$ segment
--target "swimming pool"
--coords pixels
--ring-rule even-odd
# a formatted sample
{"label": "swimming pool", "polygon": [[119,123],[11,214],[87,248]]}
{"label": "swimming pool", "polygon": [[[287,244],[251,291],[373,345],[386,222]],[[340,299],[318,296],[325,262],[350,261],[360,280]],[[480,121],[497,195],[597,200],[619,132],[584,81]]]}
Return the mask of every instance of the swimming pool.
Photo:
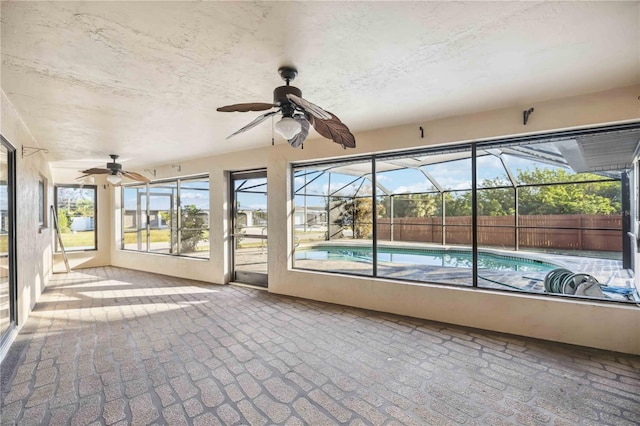
{"label": "swimming pool", "polygon": [[[459,268],[472,268],[472,251],[457,249],[418,248],[410,247],[379,247],[377,253],[377,260],[384,263]],[[295,249],[295,260],[348,261],[373,263],[373,252],[371,247],[318,245],[312,247]],[[559,267],[550,263],[524,257],[478,251],[478,269],[525,272],[546,272]]]}

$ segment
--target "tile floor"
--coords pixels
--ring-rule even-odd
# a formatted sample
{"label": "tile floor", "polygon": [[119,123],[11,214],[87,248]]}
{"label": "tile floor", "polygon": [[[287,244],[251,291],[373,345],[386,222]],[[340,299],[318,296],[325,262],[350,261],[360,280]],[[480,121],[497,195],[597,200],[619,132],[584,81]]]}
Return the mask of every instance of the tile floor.
{"label": "tile floor", "polygon": [[218,286],[124,269],[105,267],[55,275],[1,366],[1,424],[104,425],[166,425],[303,424],[396,425],[503,424],[548,425],[640,425],[640,357],[540,341],[280,296],[237,286]]}

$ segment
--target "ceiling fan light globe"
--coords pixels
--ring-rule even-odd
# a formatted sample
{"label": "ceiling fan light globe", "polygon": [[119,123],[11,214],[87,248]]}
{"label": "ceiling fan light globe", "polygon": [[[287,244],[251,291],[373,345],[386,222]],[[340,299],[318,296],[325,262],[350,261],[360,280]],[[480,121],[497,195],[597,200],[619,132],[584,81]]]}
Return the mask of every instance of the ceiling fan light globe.
{"label": "ceiling fan light globe", "polygon": [[111,174],[113,175],[108,175],[106,178],[108,182],[114,185],[120,184],[122,180],[121,176],[120,176],[116,174],[115,175]]}
{"label": "ceiling fan light globe", "polygon": [[275,130],[283,137],[288,140],[292,139],[296,135],[301,131],[301,126],[300,122],[290,117],[284,117],[275,124]]}

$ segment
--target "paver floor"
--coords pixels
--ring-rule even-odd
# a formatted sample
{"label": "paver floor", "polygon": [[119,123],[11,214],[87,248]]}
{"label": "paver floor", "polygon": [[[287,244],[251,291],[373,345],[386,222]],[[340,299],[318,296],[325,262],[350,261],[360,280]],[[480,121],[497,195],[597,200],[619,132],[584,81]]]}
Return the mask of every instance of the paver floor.
{"label": "paver floor", "polygon": [[[559,344],[269,294],[263,291],[235,286],[217,286],[131,270],[108,267],[82,270],[54,276],[2,365],[1,424],[101,425],[192,424],[197,425],[268,424],[437,425],[460,424],[636,425],[640,423],[640,357]],[[638,332],[631,323],[628,332]]]}

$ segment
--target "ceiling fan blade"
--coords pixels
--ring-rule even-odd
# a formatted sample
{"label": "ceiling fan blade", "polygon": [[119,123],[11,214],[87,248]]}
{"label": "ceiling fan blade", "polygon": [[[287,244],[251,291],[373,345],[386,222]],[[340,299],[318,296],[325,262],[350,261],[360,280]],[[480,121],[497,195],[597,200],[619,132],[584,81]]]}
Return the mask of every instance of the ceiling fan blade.
{"label": "ceiling fan blade", "polygon": [[111,170],[104,168],[92,168],[85,170],[81,171],[81,173],[83,173],[87,175],[98,174],[107,174],[111,173]]}
{"label": "ceiling fan blade", "polygon": [[122,176],[126,177],[133,180],[141,182],[150,182],[150,179],[147,178],[139,173],[126,171],[121,171]]}
{"label": "ceiling fan blade", "polygon": [[217,108],[217,111],[222,112],[241,112],[258,111],[262,111],[273,108],[274,106],[273,104],[265,103],[243,103],[241,104],[237,104],[225,106]]}
{"label": "ceiling fan blade", "polygon": [[331,139],[335,142],[342,145],[345,148],[356,148],[356,143],[355,138],[346,125],[344,125],[337,116],[331,114],[332,118],[329,120],[318,119],[317,117],[312,117],[312,125],[319,134],[326,138]]}
{"label": "ceiling fan blade", "polygon": [[281,111],[279,109],[275,111],[271,111],[260,116],[259,116],[251,122],[237,131],[227,137],[226,139],[228,139],[238,134],[246,131],[254,127],[259,124],[265,120],[269,117]]}
{"label": "ceiling fan blade", "polygon": [[287,98],[296,105],[312,115],[316,118],[324,120],[330,120],[332,115],[320,107],[302,98],[292,94],[286,94]]}
{"label": "ceiling fan blade", "polygon": [[310,124],[306,117],[298,115],[295,115],[293,118],[297,121],[299,121],[301,125],[301,131],[294,136],[293,138],[288,141],[291,147],[297,148],[299,146],[305,141],[307,137],[309,132]]}

